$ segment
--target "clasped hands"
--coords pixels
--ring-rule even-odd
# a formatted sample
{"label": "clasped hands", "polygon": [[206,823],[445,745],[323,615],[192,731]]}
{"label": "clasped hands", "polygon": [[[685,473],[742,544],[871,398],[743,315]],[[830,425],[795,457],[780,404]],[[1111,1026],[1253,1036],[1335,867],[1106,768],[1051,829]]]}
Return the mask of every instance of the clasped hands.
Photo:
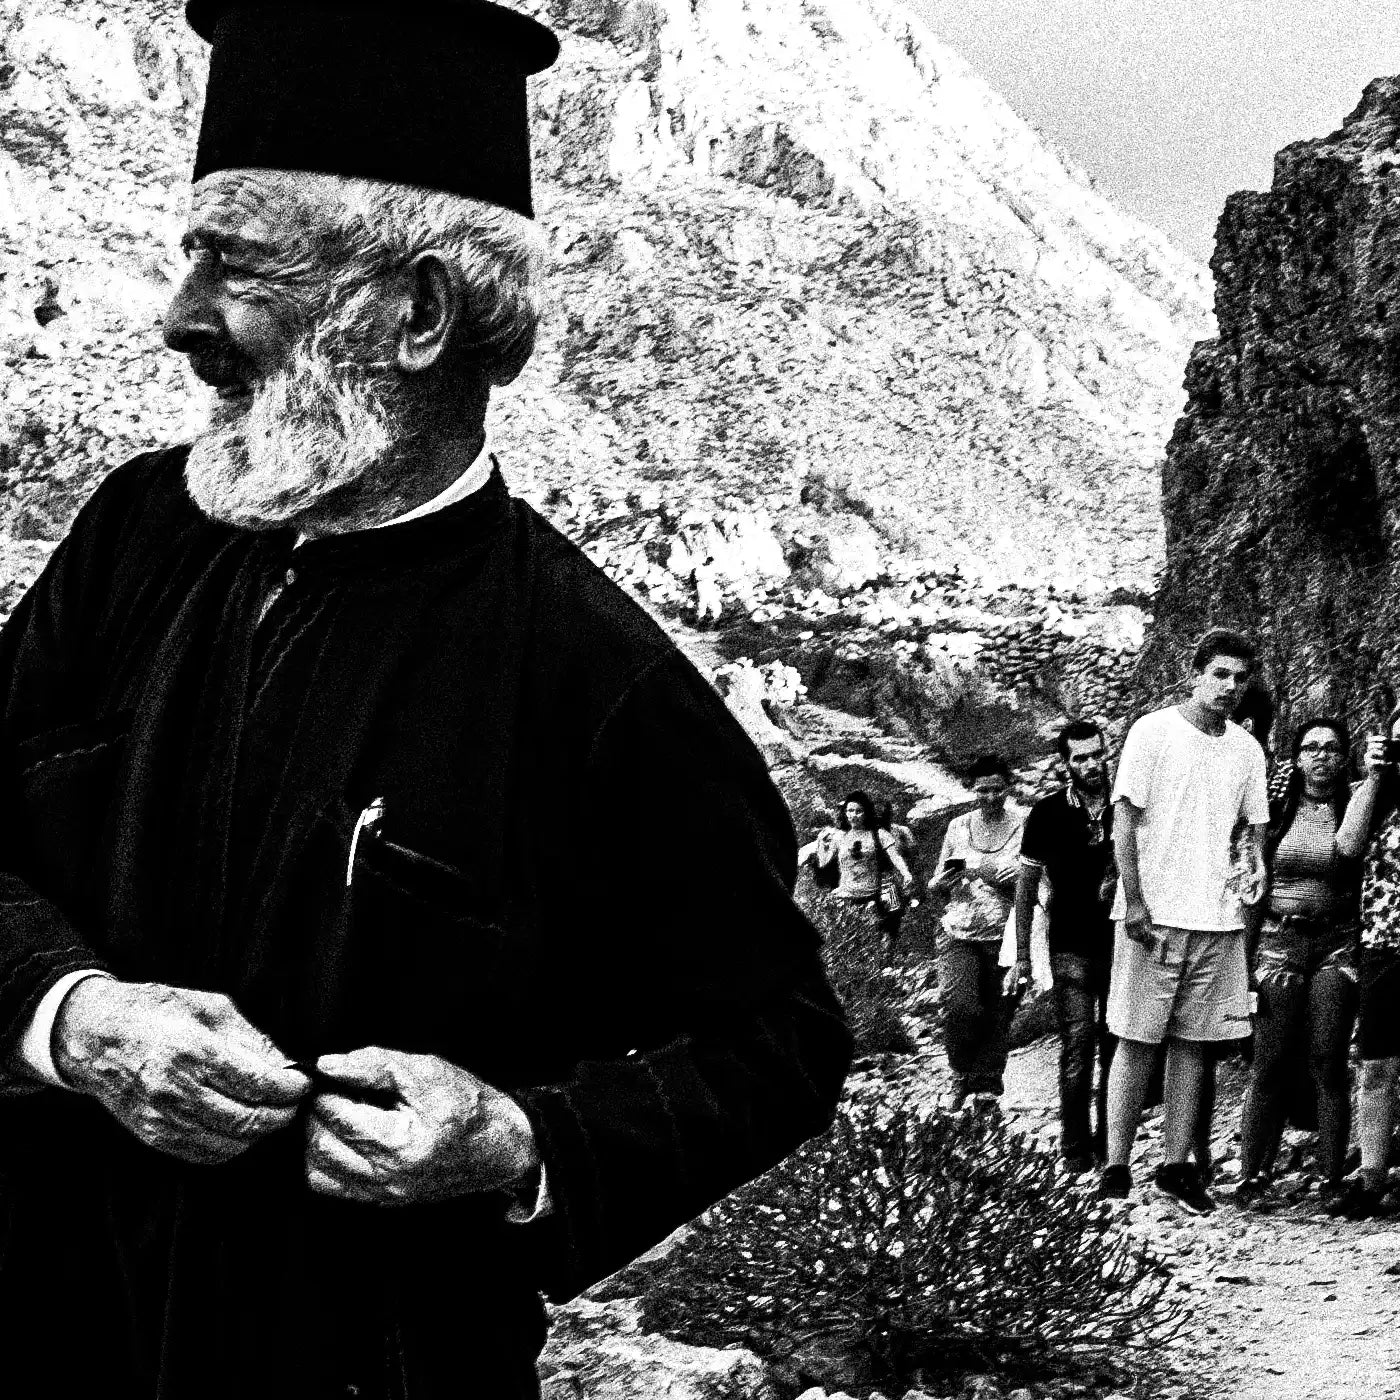
{"label": "clasped hands", "polygon": [[[384,1206],[437,1201],[513,1185],[538,1168],[538,1158],[529,1121],[515,1100],[441,1057],[370,1047],[318,1059],[314,1069],[346,1090],[343,1095],[313,1082],[224,996],[157,984],[91,978],[77,984],[64,1000],[54,1027],[53,1050],[57,1071],[71,1087],[95,1098],[144,1144],[188,1162],[214,1164],[230,1161],[260,1139],[291,1125],[306,1101],[304,1179],[317,1193]],[[367,1094],[392,1106],[362,1101]]]}

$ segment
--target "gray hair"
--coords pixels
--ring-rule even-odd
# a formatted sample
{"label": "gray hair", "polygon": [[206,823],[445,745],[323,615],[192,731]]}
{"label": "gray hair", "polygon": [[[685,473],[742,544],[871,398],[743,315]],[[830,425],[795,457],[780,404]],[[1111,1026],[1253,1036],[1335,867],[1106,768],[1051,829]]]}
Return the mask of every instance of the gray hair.
{"label": "gray hair", "polygon": [[473,199],[425,188],[349,177],[307,175],[302,178],[331,223],[326,235],[337,257],[332,292],[346,292],[371,277],[405,266],[425,250],[437,250],[456,268],[466,293],[465,339],[458,346],[488,382],[502,387],[517,377],[532,354],[543,307],[544,239],[533,221],[514,211]]}

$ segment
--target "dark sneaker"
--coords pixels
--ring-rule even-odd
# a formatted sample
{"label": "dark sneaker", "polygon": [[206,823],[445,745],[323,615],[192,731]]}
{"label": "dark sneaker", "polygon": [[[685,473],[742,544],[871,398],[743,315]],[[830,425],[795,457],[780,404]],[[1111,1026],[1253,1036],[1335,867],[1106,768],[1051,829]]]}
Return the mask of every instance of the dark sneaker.
{"label": "dark sneaker", "polygon": [[1132,1186],[1132,1178],[1130,1168],[1125,1165],[1109,1165],[1104,1167],[1100,1177],[1097,1194],[1101,1199],[1125,1199],[1129,1196]]}
{"label": "dark sneaker", "polygon": [[1260,1176],[1245,1177],[1237,1186],[1233,1195],[1233,1203],[1237,1208],[1264,1211],[1271,1209],[1275,1204],[1269,1182]]}
{"label": "dark sneaker", "polygon": [[1325,1180],[1318,1188],[1318,1203],[1321,1209],[1326,1211],[1348,1191],[1348,1183],[1344,1180]]}
{"label": "dark sneaker", "polygon": [[1360,1220],[1374,1218],[1386,1213],[1383,1205],[1385,1194],[1381,1189],[1369,1186],[1362,1177],[1352,1177],[1326,1208],[1327,1215],[1348,1220]]}
{"label": "dark sneaker", "polygon": [[1075,1177],[1082,1176],[1092,1171],[1095,1166],[1095,1160],[1091,1154],[1086,1153],[1082,1154],[1068,1154],[1062,1157],[1061,1164],[1064,1171],[1068,1174]]}
{"label": "dark sneaker", "polygon": [[1195,1214],[1206,1215],[1215,1211],[1215,1203],[1202,1184],[1197,1168],[1187,1163],[1174,1164],[1164,1164],[1157,1169],[1154,1175],[1154,1183],[1160,1191],[1171,1197],[1182,1207]]}

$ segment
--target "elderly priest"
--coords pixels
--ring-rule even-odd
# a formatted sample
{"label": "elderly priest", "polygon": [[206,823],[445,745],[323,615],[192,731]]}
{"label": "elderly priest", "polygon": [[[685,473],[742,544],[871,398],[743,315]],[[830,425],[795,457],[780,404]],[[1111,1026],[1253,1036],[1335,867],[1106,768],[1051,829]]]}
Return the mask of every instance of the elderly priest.
{"label": "elderly priest", "polygon": [[[619,1267],[829,1122],[849,1060],[850,1038],[820,968],[816,935],[792,903],[794,834],[759,756],[709,687],[639,608],[508,490],[485,436],[489,392],[518,375],[535,343],[541,257],[530,197],[526,77],[554,61],[555,36],[534,21],[483,1],[192,0],[187,17],[213,47],[182,284],[166,317],[165,338],[218,393],[209,429],[191,445],[139,455],[102,482],[0,635],[0,760],[5,788],[0,930],[0,1394],[191,1400],[535,1396],[545,1294],[563,1300]],[[674,852],[702,852],[712,877],[676,887]]]}

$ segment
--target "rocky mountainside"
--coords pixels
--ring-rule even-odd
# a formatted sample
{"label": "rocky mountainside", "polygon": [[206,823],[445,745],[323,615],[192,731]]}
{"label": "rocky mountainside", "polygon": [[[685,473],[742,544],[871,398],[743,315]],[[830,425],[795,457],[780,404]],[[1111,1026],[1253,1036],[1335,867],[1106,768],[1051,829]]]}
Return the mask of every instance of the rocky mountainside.
{"label": "rocky mountainside", "polygon": [[[946,789],[921,761],[996,744],[1029,763],[1064,712],[1116,714],[1162,550],[1156,465],[1179,402],[1188,348],[1211,329],[1208,275],[1153,231],[1127,217],[892,0],[574,0],[521,0],[561,32],[561,61],[532,85],[537,208],[553,254],[553,309],[534,362],[492,406],[494,442],[510,479],[651,607],[709,668],[773,756],[826,761],[826,785],[853,777],[914,803]],[[159,317],[174,287],[206,58],[175,0],[0,0],[0,613],[19,594],[100,474],[133,452],[195,431],[207,393],[159,343]],[[799,808],[820,794],[788,783]]]}
{"label": "rocky mountainside", "polygon": [[1168,565],[1139,681],[1144,701],[1162,692],[1180,675],[1188,640],[1211,621],[1233,622],[1262,632],[1266,667],[1291,713],[1347,712],[1358,724],[1372,720],[1379,688],[1400,678],[1400,638],[1393,627],[1400,582],[1400,317],[1400,77],[1375,80],[1339,132],[1289,146],[1278,155],[1270,191],[1232,195],[1221,218],[1214,260],[1220,336],[1195,348],[1188,371],[1189,404],[1171,439],[1163,475]]}
{"label": "rocky mountainside", "polygon": [[[1146,585],[1160,554],[1153,469],[1177,406],[1187,348],[1210,327],[1205,271],[1114,208],[929,33],[887,0],[847,0],[828,9],[800,0],[537,0],[533,7],[562,31],[563,59],[533,87],[541,215],[556,261],[556,312],[537,362],[498,407],[498,441],[519,485],[587,517],[628,496],[662,512],[670,538],[681,515],[742,535],[720,564],[770,582],[787,579],[793,559],[822,566],[814,581],[858,586],[897,558],[1002,581],[1049,581],[1069,590]],[[18,540],[51,540],[95,475],[133,449],[189,431],[180,366],[158,347],[158,317],[180,267],[177,245],[205,57],[173,0],[0,0],[0,347],[7,375],[6,532]]]}

